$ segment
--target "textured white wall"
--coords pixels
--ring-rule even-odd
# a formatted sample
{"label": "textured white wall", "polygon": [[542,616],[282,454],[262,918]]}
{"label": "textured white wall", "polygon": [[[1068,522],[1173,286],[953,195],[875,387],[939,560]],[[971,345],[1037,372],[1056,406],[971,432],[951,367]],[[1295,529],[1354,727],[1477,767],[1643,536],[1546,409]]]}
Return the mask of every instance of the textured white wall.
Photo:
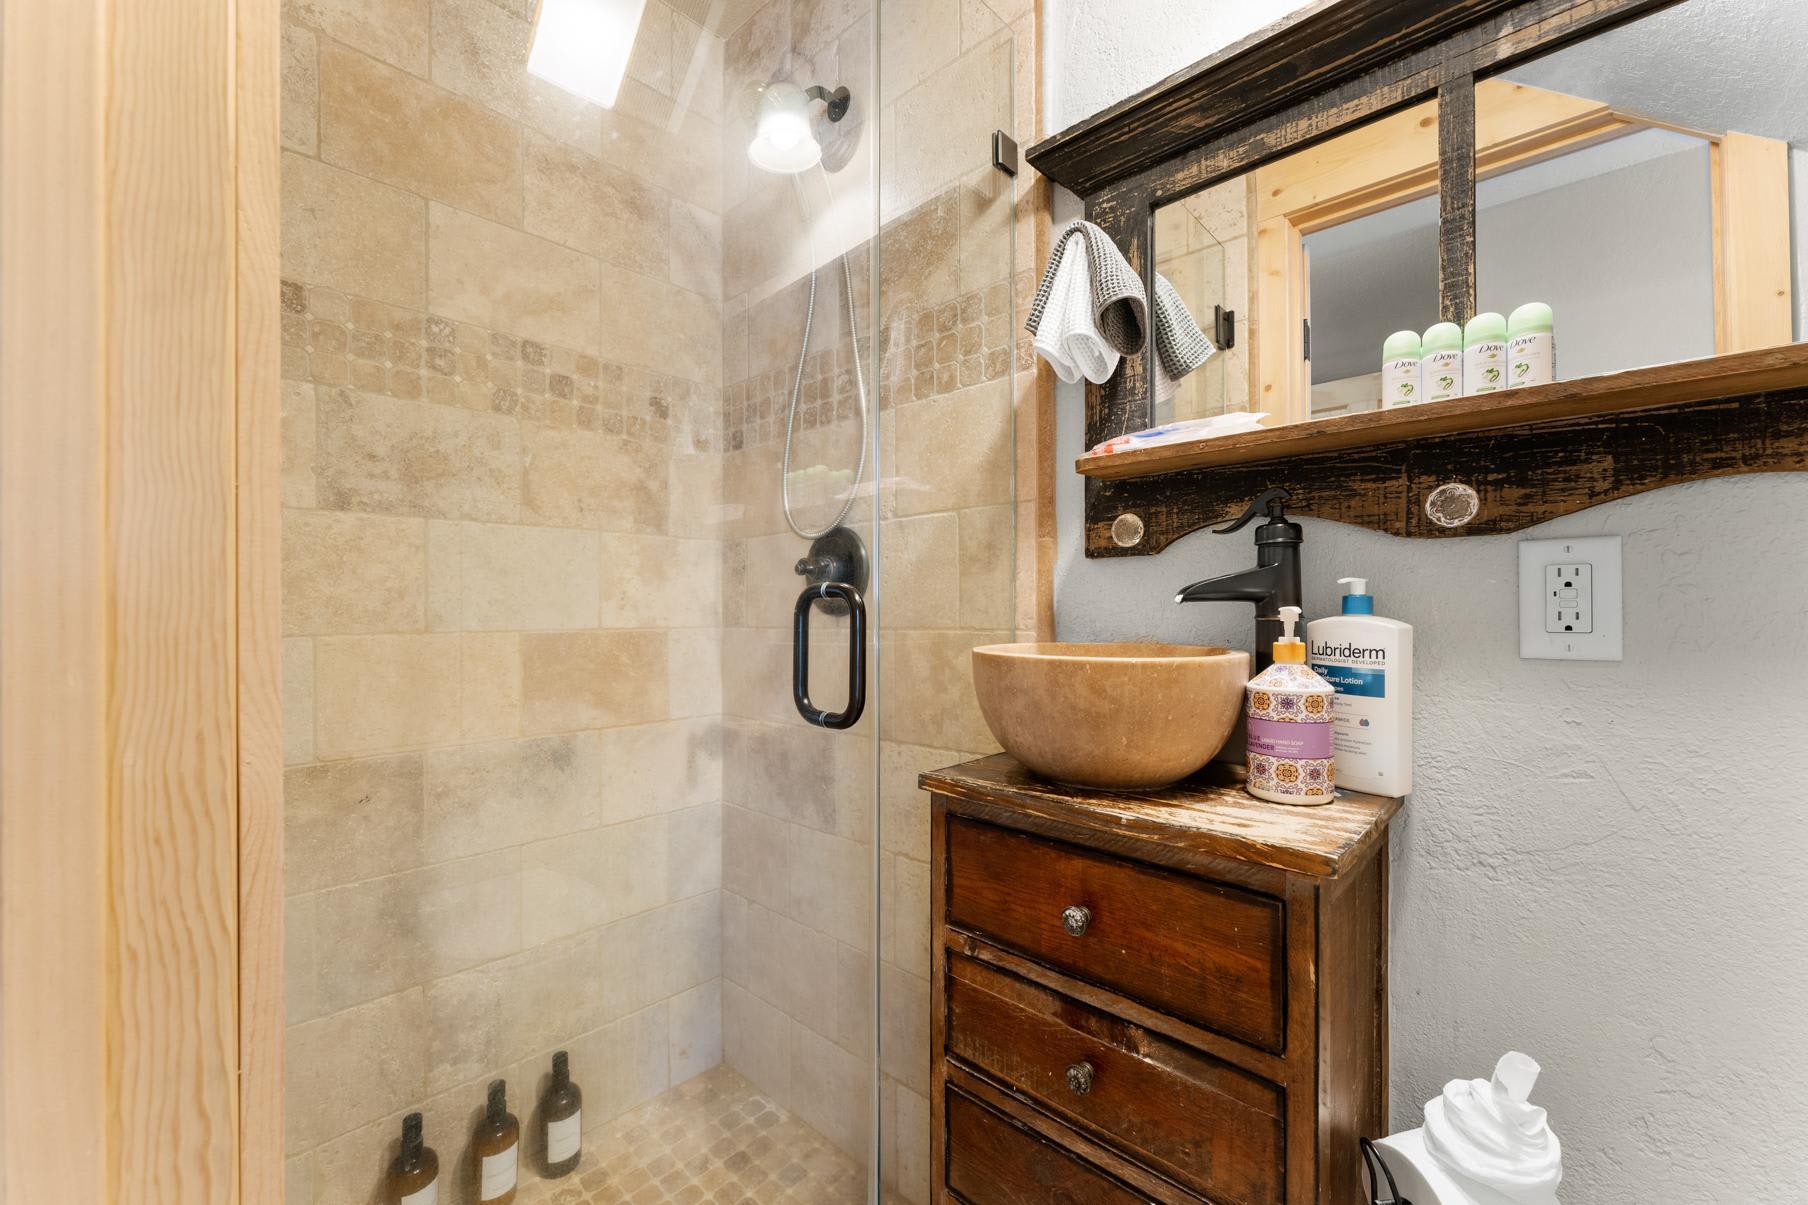
{"label": "textured white wall", "polygon": [[[1565,1200],[1573,1205],[1656,1205],[1700,1200],[1755,1205],[1802,1202],[1808,1177],[1808,1005],[1808,641],[1808,473],[1705,481],[1607,504],[1523,535],[1622,534],[1625,538],[1627,660],[1617,665],[1527,661],[1517,658],[1515,536],[1408,542],[1333,523],[1305,521],[1306,605],[1314,616],[1334,607],[1338,575],[1368,575],[1382,611],[1417,628],[1417,790],[1395,831],[1392,907],[1393,1120],[1410,1127],[1447,1077],[1484,1074],[1509,1046],[1532,1052],[1547,1068],[1537,1091],[1566,1147]],[[1149,638],[1249,645],[1249,607],[1172,604],[1179,585],[1254,563],[1248,535],[1194,534],[1156,557],[1087,562],[1080,551],[1081,479],[1059,468],[1056,610],[1062,640]],[[1069,124],[1276,17],[1286,4],[1197,5],[1186,0],[1043,0],[1056,40],[1045,64],[1052,112]],[[1080,452],[1081,393],[1060,389],[1058,467]],[[1117,24],[1108,45],[1070,35]]]}

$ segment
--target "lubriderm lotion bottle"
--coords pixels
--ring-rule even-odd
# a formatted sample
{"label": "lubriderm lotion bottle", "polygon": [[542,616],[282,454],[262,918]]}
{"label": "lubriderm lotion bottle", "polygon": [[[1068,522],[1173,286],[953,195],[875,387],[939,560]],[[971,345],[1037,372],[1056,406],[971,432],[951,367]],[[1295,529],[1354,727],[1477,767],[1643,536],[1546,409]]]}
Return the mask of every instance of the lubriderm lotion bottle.
{"label": "lubriderm lotion bottle", "polygon": [[1408,623],[1375,615],[1365,578],[1338,579],[1346,588],[1341,614],[1312,621],[1306,631],[1310,667],[1337,690],[1332,707],[1332,734],[1338,786],[1381,796],[1403,797],[1412,791],[1412,681],[1413,629]]}

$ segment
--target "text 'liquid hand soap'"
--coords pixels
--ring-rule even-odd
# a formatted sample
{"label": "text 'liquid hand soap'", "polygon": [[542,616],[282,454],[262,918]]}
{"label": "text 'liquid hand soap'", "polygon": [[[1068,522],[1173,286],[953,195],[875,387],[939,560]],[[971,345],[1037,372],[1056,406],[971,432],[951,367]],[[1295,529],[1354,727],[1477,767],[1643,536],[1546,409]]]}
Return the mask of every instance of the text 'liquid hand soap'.
{"label": "text 'liquid hand soap'", "polygon": [[1246,789],[1257,798],[1285,804],[1314,805],[1331,802],[1335,796],[1331,715],[1335,689],[1306,666],[1306,645],[1293,634],[1302,611],[1298,606],[1279,607],[1284,636],[1273,644],[1274,663],[1247,684],[1248,774]]}
{"label": "text 'liquid hand soap'", "polygon": [[1312,670],[1336,688],[1332,725],[1339,784],[1346,789],[1402,798],[1412,790],[1412,683],[1413,627],[1401,621],[1375,615],[1365,578],[1338,579],[1347,588],[1340,615],[1314,620],[1308,627],[1307,642]]}

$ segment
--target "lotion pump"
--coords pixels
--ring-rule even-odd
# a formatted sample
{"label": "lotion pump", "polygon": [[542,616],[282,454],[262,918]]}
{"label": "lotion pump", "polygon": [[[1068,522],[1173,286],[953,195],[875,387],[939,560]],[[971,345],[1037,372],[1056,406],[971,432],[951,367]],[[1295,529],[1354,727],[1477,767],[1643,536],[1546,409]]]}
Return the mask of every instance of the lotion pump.
{"label": "lotion pump", "polygon": [[1332,733],[1339,783],[1346,788],[1386,796],[1403,797],[1412,790],[1412,626],[1401,621],[1376,615],[1366,579],[1347,576],[1338,580],[1346,589],[1340,614],[1309,623],[1307,641],[1312,669],[1337,690],[1332,711]]}
{"label": "lotion pump", "polygon": [[1273,663],[1247,684],[1248,774],[1246,789],[1254,796],[1277,803],[1312,805],[1328,803],[1335,799],[1331,718],[1334,688],[1306,666],[1306,644],[1294,635],[1302,608],[1290,605],[1278,608],[1283,635],[1273,643]]}

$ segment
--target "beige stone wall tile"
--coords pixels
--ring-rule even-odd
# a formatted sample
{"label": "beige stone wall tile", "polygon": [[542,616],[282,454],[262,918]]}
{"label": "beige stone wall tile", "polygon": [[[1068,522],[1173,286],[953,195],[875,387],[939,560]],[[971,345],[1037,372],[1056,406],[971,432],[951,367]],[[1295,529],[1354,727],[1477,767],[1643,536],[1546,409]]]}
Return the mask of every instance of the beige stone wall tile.
{"label": "beige stone wall tile", "polygon": [[880,6],[880,43],[883,67],[884,91],[881,99],[883,104],[890,105],[906,92],[920,84],[958,56],[960,47],[959,0],[903,0]]}
{"label": "beige stone wall tile", "polygon": [[896,1186],[901,1195],[913,1205],[926,1205],[931,1194],[930,1105],[927,1096],[897,1084],[894,1094],[893,1125],[896,1160]]}
{"label": "beige stone wall tile", "polygon": [[1013,418],[1008,377],[945,395],[897,408],[896,464],[900,478],[897,501],[898,514],[909,514],[1008,503],[1011,499],[1013,451]]}
{"label": "beige stone wall tile", "polygon": [[430,861],[448,860],[574,833],[596,826],[599,818],[598,796],[602,768],[594,733],[575,733],[567,735],[494,742],[435,750],[425,756],[425,845]]}
{"label": "beige stone wall tile", "polygon": [[631,173],[669,193],[716,213],[721,211],[723,164],[719,149],[722,141],[712,114],[679,113],[674,100],[634,79],[624,80],[615,109],[602,111],[600,157],[618,170]]}
{"label": "beige stone wall tile", "polygon": [[873,1002],[873,961],[869,953],[838,943],[835,986],[835,1022],[831,1037],[845,1049],[854,1052],[864,1052],[869,1047]]}
{"label": "beige stone wall tile", "polygon": [[800,922],[855,949],[870,950],[873,886],[871,845],[794,825],[790,835],[793,847],[791,856],[793,916]]}
{"label": "beige stone wall tile", "polygon": [[318,446],[316,471],[320,504],[331,509],[506,522],[516,521],[521,511],[522,444],[519,424],[507,416],[335,389],[316,394]]}
{"label": "beige stone wall tile", "polygon": [[491,740],[518,736],[521,731],[521,681],[519,636],[514,633],[466,633],[460,640],[461,664],[461,738],[467,741]]}
{"label": "beige stone wall tile", "polygon": [[965,587],[963,573],[968,567],[964,558],[959,519],[955,514],[941,513],[889,521],[883,531],[886,583],[884,621],[888,627],[905,628],[953,627],[960,623]]}
{"label": "beige stone wall tile", "polygon": [[1013,180],[986,163],[970,169],[954,185],[960,216],[959,288],[964,295],[1012,280],[1016,193]]}
{"label": "beige stone wall tile", "polygon": [[608,531],[661,532],[664,528],[669,503],[668,462],[662,450],[648,449],[604,432],[554,427],[536,423],[522,424],[524,451],[522,512],[525,521],[549,525],[592,528]]}
{"label": "beige stone wall tile", "polygon": [[590,531],[469,523],[434,523],[428,546],[433,599],[432,620],[434,627],[467,630],[531,630],[587,628],[597,626],[599,581],[598,536]]}
{"label": "beige stone wall tile", "polygon": [[318,936],[315,918],[315,895],[290,896],[284,900],[283,941],[283,984],[285,995],[285,1023],[291,1025],[312,1019],[320,1015],[316,973]]}
{"label": "beige stone wall tile", "polygon": [[751,984],[752,966],[750,947],[751,915],[756,906],[734,892],[724,890],[722,894],[723,962],[722,972],[724,979],[747,988]]}
{"label": "beige stone wall tile", "polygon": [[892,857],[885,862],[891,871],[891,892],[881,906],[888,914],[886,928],[892,941],[887,959],[914,975],[927,980],[930,972],[929,893],[929,868],[927,864],[904,858]]}
{"label": "beige stone wall tile", "polygon": [[670,814],[667,861],[665,872],[665,899],[678,900],[720,889],[722,876],[722,825],[721,804],[712,802]]}
{"label": "beige stone wall tile", "polygon": [[674,66],[673,51],[673,11],[659,0],[647,0],[636,35],[627,68],[628,77],[670,97],[676,93],[679,76]]}
{"label": "beige stone wall tile", "polygon": [[451,205],[504,222],[519,224],[522,212],[522,135],[519,127],[471,101],[349,49],[328,42],[320,51],[319,152],[326,161]]}
{"label": "beige stone wall tile", "polygon": [[282,468],[281,473],[281,498],[283,506],[314,507],[317,498],[315,476],[316,424],[314,386],[308,383],[285,381],[282,388],[281,419]]}
{"label": "beige stone wall tile", "polygon": [[299,1153],[422,1098],[425,1089],[428,1050],[424,993],[415,989],[288,1028],[286,1036],[286,1147]]}
{"label": "beige stone wall tile", "polygon": [[282,267],[285,278],[325,286],[395,305],[421,308],[425,302],[427,247],[426,202],[410,193],[289,152],[283,156]]}
{"label": "beige stone wall tile", "polygon": [[721,976],[721,905],[718,891],[680,901],[623,922],[632,935],[631,948],[639,974],[634,982],[645,1001],[663,1000]]}
{"label": "beige stone wall tile", "polygon": [[600,346],[600,354],[606,359],[706,383],[719,384],[721,368],[721,317],[718,302],[657,278],[624,271],[609,272],[609,287],[602,295],[602,322],[593,342],[576,346]]}
{"label": "beige stone wall tile", "polygon": [[509,1042],[520,1053],[548,1050],[574,1036],[595,1030],[622,1014],[619,1004],[619,986],[612,981],[622,973],[622,965],[613,961],[607,930],[596,930],[528,949],[519,960],[512,960],[512,1003],[507,1017],[500,1022],[513,1032]]}
{"label": "beige stone wall tile", "polygon": [[887,963],[882,969],[880,993],[882,1070],[919,1095],[927,1093],[929,1074],[929,983]]}
{"label": "beige stone wall tile", "polygon": [[423,775],[420,755],[410,754],[293,767],[284,774],[284,890],[293,895],[413,869],[423,863]]}
{"label": "beige stone wall tile", "polygon": [[675,812],[720,800],[723,786],[723,756],[720,720],[711,717],[610,729],[596,734],[602,768],[601,813],[603,822],[611,824],[638,817]]}
{"label": "beige stone wall tile", "polygon": [[771,79],[792,53],[791,0],[770,0],[757,8],[743,23],[726,36],[724,91],[731,104],[749,85],[761,86]]}
{"label": "beige stone wall tile", "polygon": [[424,627],[426,578],[425,522],[419,519],[357,513],[287,509],[282,516],[282,595],[284,632],[288,635],[416,632]]}
{"label": "beige stone wall tile", "polygon": [[723,809],[723,888],[753,903],[780,913],[788,913],[792,906],[793,874],[791,864],[793,849],[789,830],[794,827],[774,817],[763,815],[739,806],[725,805]]}
{"label": "beige stone wall tile", "polygon": [[288,638],[283,640],[282,661],[283,750],[285,765],[311,761],[315,754],[315,698],[313,641],[305,638]]}
{"label": "beige stone wall tile", "polygon": [[666,638],[663,632],[633,631],[605,631],[565,633],[530,633],[521,637],[522,665],[523,727],[528,732],[555,732],[653,722],[669,717]]}
{"label": "beige stone wall tile", "polygon": [[960,577],[960,622],[963,627],[1000,629],[1014,626],[1016,537],[1014,507],[1008,504],[959,511]]}
{"label": "beige stone wall tile", "polygon": [[661,275],[666,273],[672,235],[670,213],[673,204],[663,192],[620,168],[567,145],[533,134],[526,142],[524,229],[599,258],[607,265]]}
{"label": "beige stone wall tile", "polygon": [[[472,968],[431,982],[425,989],[430,1059],[428,1073],[428,1091],[442,1091],[461,1083],[495,1076],[528,1051],[510,1014],[521,1002],[515,976],[524,959],[517,958]],[[443,1178],[449,1190],[458,1176],[447,1177],[444,1169],[460,1167],[447,1162],[447,1146],[439,1146]],[[524,1107],[520,1083],[509,1084],[518,1117]],[[467,1139],[468,1128],[443,1137],[454,1147]],[[480,1086],[472,1102],[481,1107],[483,1096]]]}
{"label": "beige stone wall tile", "polygon": [[458,739],[460,715],[459,650],[456,635],[320,637],[316,641],[316,725],[318,754],[326,759],[445,744]]}
{"label": "beige stone wall tile", "polygon": [[672,998],[667,1005],[669,1032],[668,1058],[671,1081],[675,1086],[718,1065],[722,1060],[721,979],[713,979]]}
{"label": "beige stone wall tile", "polygon": [[722,674],[724,642],[720,629],[682,629],[669,632],[668,656],[671,708],[674,718],[718,717],[723,710]]}
{"label": "beige stone wall tile", "polygon": [[775,533],[785,529],[775,486],[780,476],[780,449],[773,444],[759,447],[731,453],[724,457],[723,478],[724,536],[743,537]]}
{"label": "beige stone wall tile", "polygon": [[428,297],[433,313],[593,354],[599,350],[599,264],[594,258],[547,240],[435,203],[430,206]]}
{"label": "beige stone wall tile", "polygon": [[719,536],[723,524],[722,505],[722,458],[717,452],[679,455],[672,457],[669,466],[670,496],[666,530],[677,537],[712,538]]}
{"label": "beige stone wall tile", "polygon": [[873,6],[873,0],[792,0],[790,8],[790,35],[792,44],[798,53],[813,56],[833,45],[847,29],[869,13]]}
{"label": "beige stone wall tile", "polygon": [[417,75],[425,75],[428,67],[428,0],[284,0],[285,19],[317,28],[331,37]]}
{"label": "beige stone wall tile", "polygon": [[688,102],[691,111],[712,122],[722,118],[723,97],[724,39],[712,33],[706,34],[701,25],[681,14],[674,13],[673,30],[673,59],[679,82],[679,98]]}
{"label": "beige stone wall tile", "polygon": [[880,700],[890,736],[904,743],[963,750],[973,753],[994,751],[998,748],[981,716],[971,683],[971,649],[977,645],[1010,641],[1010,631],[906,631],[881,634],[882,663],[886,669],[879,682]]}
{"label": "beige stone wall tile", "polygon": [[281,140],[284,148],[312,155],[318,148],[318,37],[312,29],[286,21],[282,27],[281,106]]}
{"label": "beige stone wall tile", "polygon": [[735,984],[725,983],[723,987],[723,1048],[725,1060],[763,1092],[785,1108],[791,1099],[789,1046],[788,1035],[791,1021],[783,1012]]}
{"label": "beige stone wall tile", "polygon": [[722,570],[719,544],[713,540],[680,539],[664,536],[607,533],[600,537],[601,626],[625,628],[686,627],[720,627],[722,614]]}
{"label": "beige stone wall tile", "polygon": [[670,855],[668,824],[663,817],[650,817],[534,843],[523,847],[522,914],[525,938],[530,947],[567,937],[668,903],[666,866]]}
{"label": "beige stone wall tile", "polygon": [[[922,61],[940,58],[930,73],[911,83],[909,73],[892,70],[914,50],[909,44],[887,43],[888,22],[899,5],[881,10],[881,52],[887,69],[884,78],[888,98],[896,98],[895,124],[887,127],[892,139],[881,150],[890,168],[882,182],[882,215],[886,218],[913,207],[954,180],[989,162],[991,130],[1012,126],[1014,54],[1009,35],[1001,32],[981,46],[955,57],[954,48],[945,37]],[[913,0],[903,8],[926,4],[941,7],[957,0]],[[917,40],[927,36],[927,27],[918,27]]]}
{"label": "beige stone wall tile", "polygon": [[864,1159],[871,1120],[872,1071],[864,1059],[846,1051],[821,1034],[800,1024],[793,1028],[792,1055],[792,1085],[800,1118],[851,1158]]}
{"label": "beige stone wall tile", "polygon": [[674,198],[670,208],[671,237],[669,247],[668,278],[675,284],[707,298],[720,300],[723,289],[723,219],[716,213]]}
{"label": "beige stone wall tile", "polygon": [[585,1122],[588,1129],[593,1108],[599,1125],[657,1096],[671,1085],[667,1052],[669,1036],[666,1005],[659,1004],[605,1025],[572,1043],[570,1053],[574,1077],[580,1068],[587,1068],[583,1081],[585,1096]]}
{"label": "beige stone wall tile", "polygon": [[527,73],[525,66],[532,39],[532,22],[484,0],[432,0],[431,78],[435,84],[461,94],[549,136],[594,153],[601,148],[602,109]]}
{"label": "beige stone wall tile", "polygon": [[926,862],[930,854],[929,795],[918,786],[919,774],[957,764],[970,756],[950,749],[921,747],[888,740],[880,743],[879,805],[883,848],[888,852]]}
{"label": "beige stone wall tile", "polygon": [[783,700],[791,713],[783,723],[742,720],[730,721],[725,729],[724,796],[726,801],[803,824],[822,832],[836,831],[836,797],[840,789],[854,782],[844,759],[858,759],[844,733],[830,732],[805,724],[790,707],[787,675],[770,679],[765,689]]}
{"label": "beige stone wall tile", "polygon": [[894,220],[889,220],[880,233],[881,263],[880,301],[882,322],[890,325],[922,307],[939,305],[958,296],[960,284],[960,197],[951,190],[931,195]]}
{"label": "beige stone wall tile", "polygon": [[[753,297],[767,296],[806,277],[810,266],[809,225],[796,197],[795,185],[786,177],[755,170],[748,179],[743,193],[723,214],[722,244],[724,249],[722,268],[724,293],[731,295],[746,291]],[[744,163],[747,141],[740,139],[725,148],[724,154]],[[823,235],[817,252],[826,254],[827,235]],[[823,287],[828,273],[819,273],[819,287]]]}

